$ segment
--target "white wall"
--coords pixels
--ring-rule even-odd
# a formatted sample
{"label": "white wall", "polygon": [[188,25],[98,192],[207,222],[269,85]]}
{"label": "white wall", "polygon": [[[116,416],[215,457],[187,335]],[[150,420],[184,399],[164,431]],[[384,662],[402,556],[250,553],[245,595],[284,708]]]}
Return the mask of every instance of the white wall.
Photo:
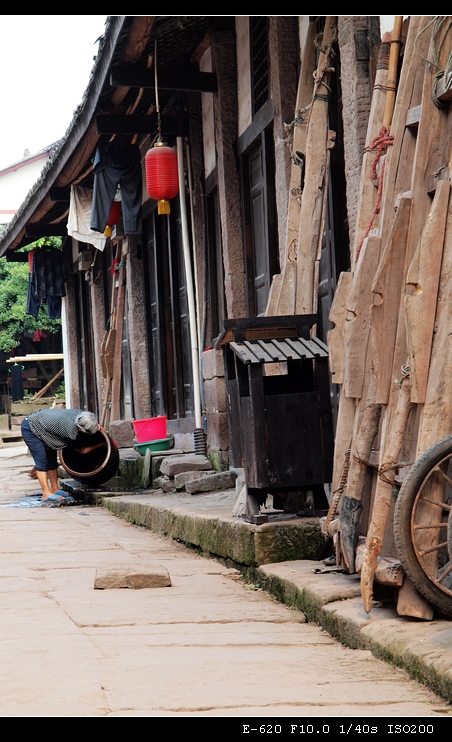
{"label": "white wall", "polygon": [[[18,163],[10,168],[0,171],[0,224],[8,224],[14,216],[14,214],[21,206],[31,188],[37,181],[48,158],[47,153],[38,159],[23,163]],[[2,213],[4,211],[13,211],[14,213],[6,214]]]}

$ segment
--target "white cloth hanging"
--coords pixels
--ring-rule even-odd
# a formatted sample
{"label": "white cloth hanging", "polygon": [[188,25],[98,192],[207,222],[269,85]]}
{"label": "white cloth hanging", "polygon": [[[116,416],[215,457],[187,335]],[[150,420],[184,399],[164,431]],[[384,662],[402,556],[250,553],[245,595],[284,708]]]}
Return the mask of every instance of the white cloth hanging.
{"label": "white cloth hanging", "polygon": [[69,235],[81,242],[88,243],[92,245],[100,251],[104,250],[106,239],[102,234],[97,231],[91,230],[90,226],[93,194],[93,189],[72,185],[70,196],[70,205],[68,217],[67,231]]}

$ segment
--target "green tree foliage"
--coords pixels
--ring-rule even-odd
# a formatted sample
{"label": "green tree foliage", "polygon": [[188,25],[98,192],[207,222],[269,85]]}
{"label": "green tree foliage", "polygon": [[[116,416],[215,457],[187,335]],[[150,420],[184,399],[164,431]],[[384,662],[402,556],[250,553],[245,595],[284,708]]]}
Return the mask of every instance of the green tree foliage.
{"label": "green tree foliage", "polygon": [[[48,318],[45,306],[41,305],[37,319],[26,313],[26,307],[29,269],[28,262],[21,263],[15,262],[7,262],[4,256],[0,260],[0,351],[8,353],[20,344],[24,332],[34,332],[39,329],[45,330],[53,334],[57,333],[61,325],[61,320]],[[47,237],[47,243],[55,247],[61,247],[61,238]],[[27,252],[36,247],[44,245],[44,239],[41,239],[23,249]]]}

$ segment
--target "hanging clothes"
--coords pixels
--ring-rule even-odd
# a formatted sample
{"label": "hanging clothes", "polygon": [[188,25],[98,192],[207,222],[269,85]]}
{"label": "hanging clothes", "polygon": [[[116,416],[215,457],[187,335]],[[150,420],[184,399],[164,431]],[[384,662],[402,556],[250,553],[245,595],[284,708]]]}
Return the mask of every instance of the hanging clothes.
{"label": "hanging clothes", "polygon": [[39,311],[40,301],[37,296],[36,291],[33,280],[33,269],[34,255],[37,250],[33,250],[28,253],[28,262],[29,270],[27,291],[26,314],[33,316],[36,319]]}
{"label": "hanging clothes", "polygon": [[61,297],[66,296],[65,283],[68,277],[61,249],[45,246],[36,251],[33,260],[32,282],[36,297],[39,302],[47,300],[47,316],[52,319],[59,319],[61,316]]}
{"label": "hanging clothes", "polygon": [[10,368],[11,380],[11,391],[12,401],[22,401],[24,394],[24,389],[22,371],[23,373],[24,367],[16,363]]}
{"label": "hanging clothes", "polygon": [[68,218],[67,230],[69,235],[81,242],[90,244],[100,251],[104,250],[106,242],[106,238],[97,231],[93,231],[90,226],[93,197],[93,189],[72,184],[70,194],[70,204]]}
{"label": "hanging clothes", "polygon": [[112,204],[119,183],[121,190],[122,210],[124,229],[124,233],[128,235],[142,235],[142,216],[141,212],[142,200],[142,176],[140,151],[137,145],[114,141],[97,148],[94,163],[94,190],[90,226],[92,230],[103,233],[106,227]]}

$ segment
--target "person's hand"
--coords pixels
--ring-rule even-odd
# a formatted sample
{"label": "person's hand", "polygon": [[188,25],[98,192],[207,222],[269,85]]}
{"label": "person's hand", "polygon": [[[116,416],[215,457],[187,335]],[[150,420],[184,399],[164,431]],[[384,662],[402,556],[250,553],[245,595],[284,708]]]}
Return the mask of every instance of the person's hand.
{"label": "person's hand", "polygon": [[77,453],[82,454],[86,454],[91,452],[103,446],[105,444],[102,442],[99,443],[91,446],[85,447],[79,449],[75,449]]}

